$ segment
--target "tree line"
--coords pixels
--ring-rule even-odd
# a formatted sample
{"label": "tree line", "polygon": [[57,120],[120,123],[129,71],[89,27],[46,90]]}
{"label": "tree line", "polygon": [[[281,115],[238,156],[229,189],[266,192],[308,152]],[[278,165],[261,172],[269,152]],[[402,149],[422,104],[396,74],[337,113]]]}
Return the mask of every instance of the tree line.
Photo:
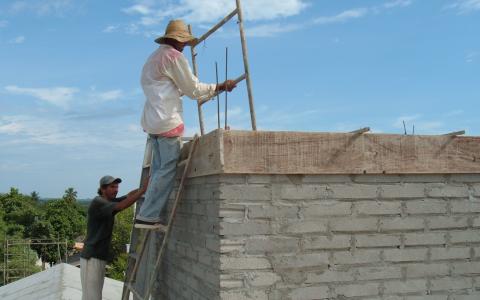
{"label": "tree line", "polygon": [[[86,233],[86,222],[88,203],[77,202],[77,193],[74,188],[67,188],[61,198],[42,201],[36,191],[27,195],[20,193],[18,189],[12,187],[9,193],[0,194],[0,238],[4,241],[0,251],[0,286],[4,281],[4,260],[6,240],[13,240],[34,239],[67,241],[67,250],[64,245],[31,245],[29,249],[25,249],[30,253],[24,254],[25,250],[18,247],[9,248],[10,252],[8,265],[9,269],[24,269],[29,274],[41,271],[41,267],[35,265],[37,258],[41,259],[43,265],[48,264],[52,265],[64,259],[64,252],[72,256],[75,252],[73,247],[76,241],[83,241]],[[114,259],[107,269],[107,276],[119,280],[123,280],[127,256],[124,246],[129,242],[133,216],[133,207],[117,215],[113,233],[112,244]],[[9,276],[21,276],[24,271],[10,271]],[[30,257],[26,262],[25,257]]]}

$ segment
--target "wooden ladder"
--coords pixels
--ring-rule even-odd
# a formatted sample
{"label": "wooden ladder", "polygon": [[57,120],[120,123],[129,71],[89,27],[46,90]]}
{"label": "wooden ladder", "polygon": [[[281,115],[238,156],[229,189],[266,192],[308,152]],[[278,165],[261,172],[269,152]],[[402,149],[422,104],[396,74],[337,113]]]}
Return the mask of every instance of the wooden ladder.
{"label": "wooden ladder", "polygon": [[[140,229],[133,227],[131,238],[131,245],[128,258],[126,275],[121,300],[128,300],[131,292],[138,299],[148,300],[149,299],[158,273],[160,269],[163,254],[164,254],[173,222],[175,217],[179,200],[181,199],[185,181],[188,175],[191,163],[191,159],[199,139],[196,134],[190,144],[187,158],[179,162],[176,166],[184,167],[183,172],[173,205],[169,215],[167,225],[159,229],[152,230],[150,229]],[[156,258],[154,268],[149,277],[148,284],[146,291],[143,295],[133,287],[136,280],[136,276],[150,236],[152,236],[152,231],[159,231],[163,233],[163,236],[160,248]],[[151,141],[149,137],[147,142],[142,170],[142,181],[148,175],[151,162]],[[137,246],[140,248],[136,251]],[[139,210],[137,207],[137,214]]]}

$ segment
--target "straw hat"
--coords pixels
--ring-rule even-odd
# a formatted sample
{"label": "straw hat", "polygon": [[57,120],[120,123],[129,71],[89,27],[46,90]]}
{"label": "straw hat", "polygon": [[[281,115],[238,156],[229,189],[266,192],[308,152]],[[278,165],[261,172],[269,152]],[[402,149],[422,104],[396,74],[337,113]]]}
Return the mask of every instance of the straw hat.
{"label": "straw hat", "polygon": [[162,44],[166,38],[170,38],[182,43],[186,43],[191,46],[197,39],[191,35],[186,24],[181,20],[171,20],[168,24],[166,28],[164,36],[160,37],[155,40],[156,43]]}

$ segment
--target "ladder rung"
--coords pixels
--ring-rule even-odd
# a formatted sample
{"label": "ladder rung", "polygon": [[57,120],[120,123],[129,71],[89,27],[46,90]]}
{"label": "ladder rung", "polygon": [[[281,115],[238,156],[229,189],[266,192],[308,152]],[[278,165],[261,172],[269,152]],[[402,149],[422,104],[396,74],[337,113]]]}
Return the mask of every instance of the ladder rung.
{"label": "ladder rung", "polygon": [[181,167],[185,166],[188,160],[188,159],[189,158],[185,159],[177,163],[177,167]]}
{"label": "ladder rung", "polygon": [[143,167],[143,169],[150,168],[150,164],[145,164]]}
{"label": "ladder rung", "polygon": [[136,291],[130,283],[125,283],[125,285],[129,291],[130,290],[137,298],[143,299],[143,297],[140,293]]}
{"label": "ladder rung", "polygon": [[143,228],[135,227],[136,229],[145,230],[149,230],[165,232],[168,230],[168,226],[166,225],[160,224],[160,226],[155,228]]}
{"label": "ladder rung", "polygon": [[[234,80],[235,84],[237,84],[245,79],[246,79],[246,73],[242,74],[242,75],[238,77]],[[212,97],[212,98],[200,101],[199,100],[200,105],[202,105],[207,102],[211,99],[215,97],[219,94],[225,91],[217,91]]]}

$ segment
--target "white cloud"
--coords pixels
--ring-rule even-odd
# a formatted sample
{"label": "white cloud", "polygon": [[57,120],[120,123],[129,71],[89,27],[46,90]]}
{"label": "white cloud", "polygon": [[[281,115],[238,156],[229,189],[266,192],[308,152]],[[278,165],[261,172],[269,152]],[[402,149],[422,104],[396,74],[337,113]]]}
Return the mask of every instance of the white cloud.
{"label": "white cloud", "polygon": [[110,33],[114,32],[118,30],[118,26],[110,25],[106,27],[103,30],[104,33]]}
{"label": "white cloud", "polygon": [[74,7],[75,3],[73,0],[38,0],[36,1],[14,1],[10,6],[9,12],[14,13],[33,12],[39,15],[63,15],[66,11],[70,10]]}
{"label": "white cloud", "polygon": [[141,4],[136,4],[134,5],[123,9],[124,12],[128,14],[134,14],[138,13],[144,15],[148,15],[152,13],[152,11],[149,6]]}
{"label": "white cloud", "polygon": [[302,25],[296,24],[289,24],[283,25],[276,23],[272,23],[274,24],[264,24],[246,28],[246,34],[251,37],[271,37],[283,33],[295,31],[303,27]]}
{"label": "white cloud", "polygon": [[402,7],[406,7],[412,4],[412,0],[395,0],[383,4],[384,7],[387,8]]}
{"label": "white cloud", "polygon": [[471,63],[474,62],[479,55],[480,53],[475,51],[471,51],[466,54],[465,60],[467,63]]}
{"label": "white cloud", "polygon": [[480,10],[480,0],[456,0],[455,3],[447,5],[446,8],[455,9],[461,14],[465,14]]}
{"label": "white cloud", "polygon": [[13,44],[20,44],[24,42],[25,41],[25,37],[23,36],[18,36],[15,38],[10,40],[8,43]]}
{"label": "white cloud", "polygon": [[[198,24],[207,23],[214,23],[228,14],[235,8],[235,2],[230,0],[207,1],[201,0],[181,0],[177,1],[167,0],[156,4],[152,2],[137,0],[136,4],[122,10],[128,14],[137,15],[141,16],[140,20],[134,23],[138,25],[147,26],[157,25],[163,22],[168,18],[180,18],[190,23]],[[296,15],[302,11],[308,6],[305,0],[284,0],[280,1],[272,0],[244,0],[242,4],[245,20],[250,21],[269,20]]]}
{"label": "white cloud", "polygon": [[69,103],[73,98],[74,94],[78,92],[78,89],[70,87],[64,87],[42,88],[25,88],[19,87],[15,85],[5,86],[6,91],[12,94],[21,95],[28,95],[47,102],[53,105],[64,108],[68,107]]}
{"label": "white cloud", "polygon": [[316,24],[321,24],[342,23],[352,19],[357,19],[366,16],[368,12],[368,8],[359,8],[355,9],[347,10],[336,15],[332,16],[324,17],[320,17],[316,18],[313,22]]}
{"label": "white cloud", "polygon": [[123,97],[124,95],[123,91],[121,90],[111,90],[109,91],[108,91],[96,94],[94,97],[98,97],[100,99],[104,101],[109,101],[116,100]]}

